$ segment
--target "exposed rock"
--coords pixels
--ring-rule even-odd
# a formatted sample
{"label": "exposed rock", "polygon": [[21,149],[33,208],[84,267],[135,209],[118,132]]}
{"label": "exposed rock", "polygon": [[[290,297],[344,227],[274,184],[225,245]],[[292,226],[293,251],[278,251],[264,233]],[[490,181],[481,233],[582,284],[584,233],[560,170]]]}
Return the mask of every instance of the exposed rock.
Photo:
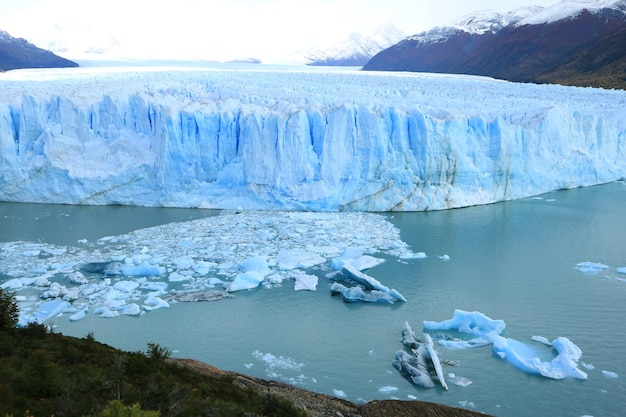
{"label": "exposed rock", "polygon": [[249,388],[268,395],[274,395],[286,399],[294,405],[306,411],[307,415],[311,417],[413,417],[421,416],[430,417],[468,417],[487,416],[484,414],[472,411],[429,402],[415,401],[385,400],[373,400],[361,406],[342,399],[327,395],[308,391],[289,385],[257,378],[234,372],[225,371],[192,359],[168,359],[174,363],[190,368],[200,373],[214,377],[228,377],[233,378],[233,383],[240,387]]}
{"label": "exposed rock", "polygon": [[215,290],[209,290],[207,291],[181,292],[171,294],[163,298],[166,301],[189,302],[214,301],[220,300],[228,298],[234,298],[234,296],[228,292]]}

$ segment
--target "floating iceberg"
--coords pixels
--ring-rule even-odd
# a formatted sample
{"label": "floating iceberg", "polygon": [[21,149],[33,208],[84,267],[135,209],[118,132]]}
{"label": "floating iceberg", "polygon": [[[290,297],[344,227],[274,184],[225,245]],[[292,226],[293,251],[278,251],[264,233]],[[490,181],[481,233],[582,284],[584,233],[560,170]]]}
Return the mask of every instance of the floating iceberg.
{"label": "floating iceberg", "polygon": [[411,355],[403,350],[398,351],[392,364],[405,377],[414,384],[422,387],[429,388],[435,387],[435,381],[439,382],[444,390],[448,390],[440,360],[435,350],[432,339],[428,334],[424,334],[424,342],[419,341],[415,335],[409,324],[405,322],[402,333],[402,341],[405,346],[411,350]]}
{"label": "floating iceberg", "polygon": [[506,360],[518,368],[526,372],[540,375],[554,379],[574,378],[579,379],[587,379],[587,374],[578,368],[578,361],[582,355],[582,351],[566,337],[560,337],[554,340],[552,344],[557,353],[556,357],[549,361],[541,361],[535,352],[526,345],[516,340],[499,336],[494,337],[493,352],[498,356]]}
{"label": "floating iceberg", "polygon": [[469,312],[461,310],[455,310],[453,318],[439,322],[429,321],[424,321],[424,328],[428,330],[451,330],[474,335],[479,337],[469,340],[439,340],[440,345],[455,348],[464,348],[484,346],[491,344],[493,352],[496,356],[509,362],[516,367],[526,372],[554,379],[572,378],[587,379],[587,374],[578,368],[578,363],[582,355],[582,350],[566,337],[559,337],[549,343],[545,337],[532,336],[533,340],[554,349],[556,356],[550,361],[542,361],[538,351],[532,347],[514,339],[501,336],[506,326],[503,320],[494,320],[479,312]]}
{"label": "floating iceberg", "polygon": [[[372,277],[358,270],[350,260],[343,260],[341,270],[335,273],[329,274],[330,278],[336,281],[342,281],[347,284],[355,284],[354,286],[348,287],[335,281],[331,286],[331,293],[336,294],[341,294],[346,302],[375,302],[394,303],[397,301],[406,302],[407,300],[397,290],[388,288]],[[367,267],[373,263],[368,260],[364,261],[355,261],[363,267]]]}
{"label": "floating iceberg", "polygon": [[438,343],[445,346],[455,348],[462,348],[482,346],[492,344],[495,336],[503,332],[506,326],[505,322],[501,320],[494,320],[481,313],[476,311],[472,312],[461,310],[455,310],[451,319],[445,320],[440,322],[428,321],[423,322],[424,329],[429,330],[455,330],[462,333],[467,333],[478,337],[470,340],[440,340]]}
{"label": "floating iceberg", "polygon": [[626,177],[626,152],[625,91],[512,83],[482,77],[415,73],[326,72],[264,68],[255,70],[133,68],[129,70],[86,69],[6,72],[0,75],[0,200],[25,202],[287,210],[330,211],[411,211],[445,209],[526,197],[561,189],[605,183]]}

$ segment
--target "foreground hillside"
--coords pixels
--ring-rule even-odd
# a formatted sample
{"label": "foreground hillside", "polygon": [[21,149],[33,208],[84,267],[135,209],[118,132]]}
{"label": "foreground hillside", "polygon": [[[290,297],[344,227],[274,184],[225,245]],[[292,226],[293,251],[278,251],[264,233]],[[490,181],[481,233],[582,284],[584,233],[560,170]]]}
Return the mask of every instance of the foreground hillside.
{"label": "foreground hillside", "polygon": [[[408,416],[469,417],[483,414],[436,404],[414,401],[374,401],[361,406],[326,395],[311,393],[291,386],[219,370],[196,361],[168,359],[169,351],[157,345],[149,345],[147,354],[123,352],[97,342],[90,336],[80,339],[47,332],[43,326],[33,325],[23,329],[0,329],[0,416],[94,416],[131,415],[131,405],[135,416],[147,417],[162,416],[352,416],[357,417]],[[121,402],[127,414],[111,414],[112,410],[119,410]],[[152,414],[144,411],[139,415],[140,410],[153,410]]]}
{"label": "foreground hillside", "polygon": [[565,1],[545,9],[538,7],[523,8],[506,14],[480,12],[466,17],[448,27],[436,28],[408,38],[376,55],[364,66],[365,70],[409,71],[482,75],[517,82],[550,83],[577,86],[626,89],[626,19],[626,1],[609,2],[569,2]]}

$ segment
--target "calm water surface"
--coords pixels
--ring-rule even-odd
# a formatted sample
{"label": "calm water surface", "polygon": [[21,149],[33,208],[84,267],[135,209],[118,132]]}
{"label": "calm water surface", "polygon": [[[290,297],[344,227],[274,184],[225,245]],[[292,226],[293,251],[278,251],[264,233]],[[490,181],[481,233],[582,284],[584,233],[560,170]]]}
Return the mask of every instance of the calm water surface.
{"label": "calm water surface", "polygon": [[[208,303],[181,303],[142,316],[111,319],[89,318],[74,323],[62,318],[53,320],[59,332],[80,337],[92,332],[97,340],[130,351],[145,351],[148,343],[157,343],[172,350],[176,357],[195,358],[222,368],[292,383],[314,391],[344,396],[351,401],[392,398],[425,400],[470,408],[498,416],[625,416],[626,410],[626,275],[618,273],[617,268],[626,267],[626,185],[621,183],[552,193],[537,198],[477,207],[437,212],[388,214],[387,218],[401,230],[402,238],[415,251],[424,251],[428,258],[403,261],[391,259],[367,272],[388,286],[399,290],[409,302],[392,305],[346,304],[328,294],[328,280],[321,274],[317,292],[294,292],[289,284],[276,288],[239,292],[234,299]],[[445,371],[472,381],[469,386],[458,386],[449,380],[450,391],[412,387],[391,365],[396,351],[401,350],[400,333],[405,320],[419,333],[424,320],[444,320],[452,317],[454,309],[476,310],[507,323],[505,335],[527,343],[535,334],[551,339],[565,335],[582,349],[588,380],[553,380],[526,374],[494,356],[490,347],[460,350],[438,347],[440,357],[455,364],[446,366]],[[0,241],[40,240],[61,245],[72,245],[79,239],[95,239],[173,221],[183,221],[216,214],[212,211],[123,207],[79,207],[0,203]],[[600,262],[610,267],[599,274],[585,274],[576,269],[578,262]],[[618,378],[607,378],[601,370],[615,372]],[[449,260],[438,258],[448,254]]]}

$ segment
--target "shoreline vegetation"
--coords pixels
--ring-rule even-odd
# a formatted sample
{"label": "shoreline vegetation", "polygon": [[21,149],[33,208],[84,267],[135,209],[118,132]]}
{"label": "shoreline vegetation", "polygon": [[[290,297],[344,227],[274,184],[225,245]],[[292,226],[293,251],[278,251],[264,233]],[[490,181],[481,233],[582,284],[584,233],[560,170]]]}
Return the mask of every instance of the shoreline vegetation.
{"label": "shoreline vegetation", "polygon": [[13,295],[0,289],[0,417],[40,417],[53,416],[112,417],[247,416],[324,417],[328,416],[375,417],[392,416],[473,417],[485,414],[468,410],[420,401],[374,400],[364,404],[355,404],[339,398],[308,391],[289,385],[222,370],[192,359],[173,359],[169,350],[156,344],[148,344],[147,352],[125,352],[99,342],[90,333],[84,338],[76,338],[52,332],[43,324],[31,323],[25,327],[16,327],[19,312]]}

